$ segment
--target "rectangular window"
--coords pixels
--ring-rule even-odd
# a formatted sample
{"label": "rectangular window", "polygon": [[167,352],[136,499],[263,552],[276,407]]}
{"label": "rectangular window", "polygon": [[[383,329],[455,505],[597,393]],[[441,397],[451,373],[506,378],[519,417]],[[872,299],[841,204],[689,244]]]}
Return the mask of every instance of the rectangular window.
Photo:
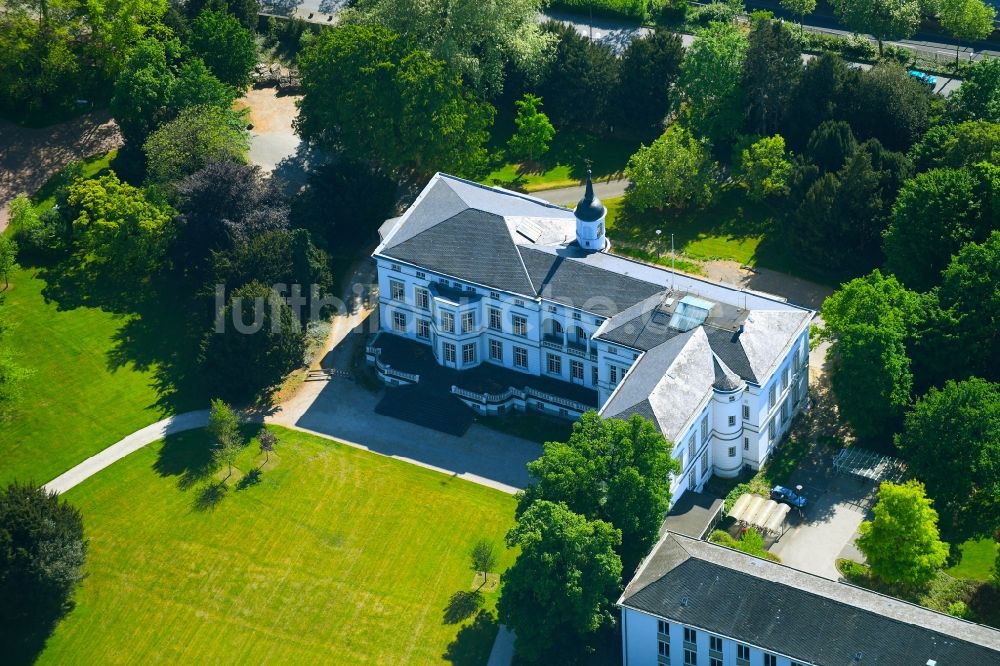
{"label": "rectangular window", "polygon": [[417,287],[415,291],[416,304],[418,308],[425,309],[429,309],[429,291],[423,288]]}
{"label": "rectangular window", "polygon": [[583,381],[584,377],[584,367],[582,362],[574,360],[570,361],[571,378],[575,380]]}
{"label": "rectangular window", "polygon": [[723,661],[721,657],[709,656],[709,666],[723,666]]}
{"label": "rectangular window", "polygon": [[572,314],[572,318],[575,320],[581,320],[581,315],[582,314],[575,312]]}
{"label": "rectangular window", "polygon": [[696,440],[695,435],[691,435],[691,436],[688,442],[688,459],[689,461],[693,460],[696,453]]}
{"label": "rectangular window", "polygon": [[776,403],[776,385],[772,384],[769,389],[769,394],[768,399],[769,405],[769,409],[773,409]]}
{"label": "rectangular window", "polygon": [[728,448],[728,455],[731,459],[732,458],[736,456],[737,450],[735,446],[733,446]]}
{"label": "rectangular window", "polygon": [[704,443],[708,438],[709,429],[708,426],[708,420],[706,415],[703,419],[701,423],[701,441]]}
{"label": "rectangular window", "polygon": [[390,296],[392,300],[401,301],[405,301],[405,287],[403,282],[394,280],[390,280]]}
{"label": "rectangular window", "polygon": [[515,299],[514,304],[519,307],[523,307],[525,306],[525,302],[521,299]]}
{"label": "rectangular window", "polygon": [[526,317],[518,315],[512,315],[512,326],[514,334],[522,337],[527,336],[527,321]]}
{"label": "rectangular window", "polygon": [[697,666],[697,651],[689,649],[684,649],[684,664],[687,666]]}
{"label": "rectangular window", "polygon": [[393,312],[393,327],[395,331],[400,332],[405,332],[407,327],[407,323],[406,314],[402,312]]}
{"label": "rectangular window", "polygon": [[728,425],[731,427],[736,425],[736,417],[734,416],[729,416],[728,419]]}
{"label": "rectangular window", "polygon": [[773,443],[776,437],[776,428],[775,419],[772,419],[769,425],[768,431],[770,443],[774,444]]}
{"label": "rectangular window", "polygon": [[463,364],[466,365],[475,363],[476,359],[476,343],[463,344],[462,348]]}
{"label": "rectangular window", "polygon": [[749,420],[750,416],[750,407],[747,405],[743,405],[742,410],[743,419],[748,420]]}
{"label": "rectangular window", "polygon": [[609,379],[610,383],[614,385],[618,383],[618,368],[613,365],[609,365]]}
{"label": "rectangular window", "polygon": [[669,666],[670,662],[670,658],[669,643],[659,640],[658,642],[658,659],[657,663],[665,666]]}
{"label": "rectangular window", "polygon": [[474,327],[474,312],[464,312],[461,318],[462,328],[462,333],[469,333],[473,331]]}
{"label": "rectangular window", "polygon": [[416,333],[418,337],[425,339],[429,339],[430,335],[430,322],[425,319],[416,319]]}
{"label": "rectangular window", "polygon": [[701,457],[700,473],[703,480],[708,470],[708,456],[707,452]]}
{"label": "rectangular window", "polygon": [[617,348],[610,346],[607,347],[607,352],[610,354],[616,355],[617,353]]}
{"label": "rectangular window", "polygon": [[709,649],[713,651],[721,652],[723,648],[723,642],[721,637],[715,636],[710,636],[709,641]]}
{"label": "rectangular window", "polygon": [[551,374],[561,374],[561,357],[550,353],[546,355],[547,357],[547,371]]}
{"label": "rectangular window", "polygon": [[441,313],[441,326],[443,332],[450,333],[455,333],[455,321],[454,314],[446,311]]}
{"label": "rectangular window", "polygon": [[743,645],[737,645],[737,655],[736,666],[750,666],[750,647]]}
{"label": "rectangular window", "polygon": [[393,263],[391,265],[391,270],[397,272],[401,271],[401,268],[399,264]]}
{"label": "rectangular window", "polygon": [[551,313],[555,313],[558,311],[557,310],[556,306],[549,305],[547,309],[549,310],[547,311]]}
{"label": "rectangular window", "polygon": [[[662,620],[657,620],[657,634],[669,636],[669,623]],[[669,638],[667,638],[667,642],[669,642]]]}
{"label": "rectangular window", "polygon": [[489,328],[498,331],[502,330],[502,315],[500,310],[495,308],[489,308]]}
{"label": "rectangular window", "polygon": [[421,271],[417,271],[415,276],[419,279],[426,279],[426,275],[425,273]]}
{"label": "rectangular window", "polygon": [[764,654],[764,660],[763,662],[764,666],[777,666],[777,656],[769,654]]}
{"label": "rectangular window", "polygon": [[690,643],[697,643],[697,631],[689,627],[684,627],[684,641]]}
{"label": "rectangular window", "polygon": [[599,369],[595,365],[592,369],[592,384],[596,386],[599,381]]}
{"label": "rectangular window", "polygon": [[443,343],[444,360],[448,363],[454,363],[456,360],[456,348],[454,344],[450,343]]}
{"label": "rectangular window", "polygon": [[790,415],[790,408],[789,401],[786,399],[782,404],[781,410],[782,416],[782,422],[787,421]]}
{"label": "rectangular window", "polygon": [[519,368],[526,369],[528,368],[528,359],[527,350],[522,347],[514,347],[513,350],[514,365]]}
{"label": "rectangular window", "polygon": [[497,340],[491,339],[489,341],[489,355],[491,360],[503,361],[503,346],[501,342]]}
{"label": "rectangular window", "polygon": [[494,300],[500,300],[500,293],[495,291],[491,291],[490,294],[490,298]]}
{"label": "rectangular window", "polygon": [[790,382],[790,369],[786,367],[784,371],[783,378],[782,390],[786,390]]}

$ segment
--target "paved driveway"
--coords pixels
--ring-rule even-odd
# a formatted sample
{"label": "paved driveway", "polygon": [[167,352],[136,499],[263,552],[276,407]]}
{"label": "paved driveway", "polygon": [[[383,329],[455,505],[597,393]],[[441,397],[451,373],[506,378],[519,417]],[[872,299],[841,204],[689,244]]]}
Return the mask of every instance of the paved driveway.
{"label": "paved driveway", "polygon": [[511,493],[525,487],[530,482],[526,464],[541,454],[540,445],[473,424],[463,437],[456,437],[373,412],[379,397],[350,379],[336,377],[324,382],[312,402],[298,413],[287,410],[275,416],[273,420],[335,437],[382,454],[398,458]]}
{"label": "paved driveway", "polygon": [[811,500],[803,518],[794,515],[794,510],[789,516],[793,526],[770,548],[786,565],[836,581],[841,576],[834,565],[838,558],[848,558],[863,561],[863,556],[858,552],[854,543],[859,525],[869,517],[869,511],[874,492],[872,485],[852,479],[836,478],[827,489],[805,486],[805,494]]}

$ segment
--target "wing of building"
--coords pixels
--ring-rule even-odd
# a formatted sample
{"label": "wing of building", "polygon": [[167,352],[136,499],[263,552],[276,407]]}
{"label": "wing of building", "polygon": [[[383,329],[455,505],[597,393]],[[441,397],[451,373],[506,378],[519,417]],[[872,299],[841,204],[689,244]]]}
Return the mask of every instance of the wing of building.
{"label": "wing of building", "polygon": [[804,401],[808,382],[808,328],[814,312],[769,295],[718,284],[609,253],[605,230],[605,208],[589,185],[575,211],[521,194],[437,173],[405,214],[382,225],[382,241],[373,254],[379,270],[380,335],[369,348],[369,357],[386,383],[443,386],[479,413],[500,413],[512,409],[538,409],[573,419],[588,408],[616,418],[638,413],[653,420],[671,443],[684,471],[673,480],[673,498],[700,487],[713,474],[735,476],[743,466],[762,466]]}
{"label": "wing of building", "polygon": [[651,552],[621,597],[624,666],[650,666],[692,664],[750,666],[947,666],[1000,664],[1000,632],[992,629],[856,587],[822,578],[730,549],[668,532]]}

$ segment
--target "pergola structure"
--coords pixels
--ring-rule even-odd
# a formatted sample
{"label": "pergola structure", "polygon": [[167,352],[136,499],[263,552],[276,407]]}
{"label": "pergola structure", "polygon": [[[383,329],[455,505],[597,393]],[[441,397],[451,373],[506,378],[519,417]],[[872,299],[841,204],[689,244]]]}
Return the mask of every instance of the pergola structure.
{"label": "pergola structure", "polygon": [[833,464],[835,472],[873,481],[876,485],[884,481],[898,483],[904,480],[908,474],[905,463],[900,459],[857,447],[845,447],[835,456]]}
{"label": "pergola structure", "polygon": [[738,498],[728,514],[740,524],[746,527],[753,527],[763,534],[781,535],[786,517],[791,507],[785,504],[780,504],[774,501],[755,494],[745,493]]}

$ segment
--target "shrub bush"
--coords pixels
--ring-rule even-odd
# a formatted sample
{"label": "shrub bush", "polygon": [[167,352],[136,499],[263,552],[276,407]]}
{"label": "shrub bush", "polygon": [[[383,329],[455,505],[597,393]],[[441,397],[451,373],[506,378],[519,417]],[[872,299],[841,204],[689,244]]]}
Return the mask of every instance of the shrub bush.
{"label": "shrub bush", "polygon": [[552,8],[570,11],[577,13],[588,14],[592,11],[594,15],[624,17],[644,21],[648,15],[649,0],[554,0],[551,4]]}
{"label": "shrub bush", "polygon": [[719,22],[728,23],[735,19],[739,10],[739,6],[721,2],[715,2],[705,5],[701,5],[689,8],[687,15],[688,24],[692,26],[706,26],[712,22]]}

